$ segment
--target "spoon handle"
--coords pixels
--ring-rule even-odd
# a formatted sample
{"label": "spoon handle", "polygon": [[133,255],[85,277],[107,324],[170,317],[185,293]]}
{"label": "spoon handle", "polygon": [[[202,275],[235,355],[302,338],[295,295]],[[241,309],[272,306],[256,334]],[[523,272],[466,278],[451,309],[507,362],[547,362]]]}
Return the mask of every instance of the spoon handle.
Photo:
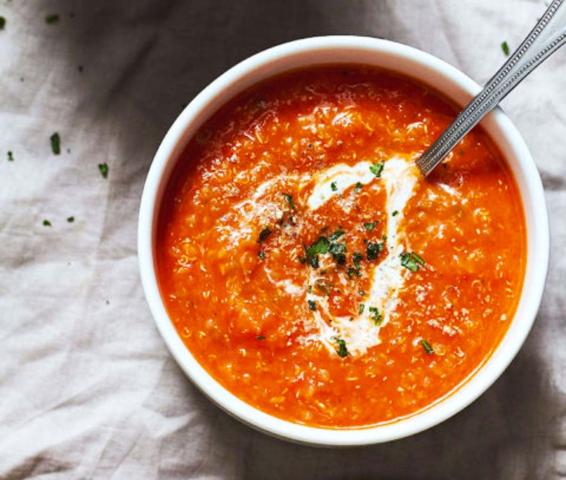
{"label": "spoon handle", "polygon": [[426,176],[440,163],[471,129],[509,93],[539,65],[558,49],[566,43],[566,0],[553,0],[536,25],[517,49],[491,79],[487,82],[482,90],[464,109],[444,132],[423,154],[416,162],[422,173]]}

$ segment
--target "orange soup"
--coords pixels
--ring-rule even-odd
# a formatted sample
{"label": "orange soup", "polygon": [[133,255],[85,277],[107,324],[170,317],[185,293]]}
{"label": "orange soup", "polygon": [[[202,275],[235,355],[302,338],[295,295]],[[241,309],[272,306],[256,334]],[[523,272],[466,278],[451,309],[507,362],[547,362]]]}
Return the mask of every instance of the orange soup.
{"label": "orange soup", "polygon": [[526,234],[520,196],[511,174],[493,143],[479,127],[472,131],[430,178],[423,178],[413,162],[454,119],[456,108],[438,93],[410,78],[364,66],[338,65],[291,72],[268,80],[239,95],[212,116],[188,144],[171,179],[160,213],[156,253],[160,289],[172,322],[191,353],[220,384],[244,401],[265,412],[296,423],[333,428],[371,425],[404,417],[431,405],[461,385],[493,353],[513,318],[522,286],[526,257]]}

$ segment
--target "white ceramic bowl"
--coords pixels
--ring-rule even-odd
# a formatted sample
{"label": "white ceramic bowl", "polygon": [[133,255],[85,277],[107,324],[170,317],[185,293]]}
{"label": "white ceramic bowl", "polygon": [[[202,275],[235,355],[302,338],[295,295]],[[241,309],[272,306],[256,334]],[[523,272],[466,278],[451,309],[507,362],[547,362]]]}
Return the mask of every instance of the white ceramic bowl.
{"label": "white ceramic bowl", "polygon": [[348,36],[330,36],[304,39],[284,44],[259,53],[233,67],[210,84],[184,109],[164,138],[154,158],[144,187],[139,216],[138,245],[141,277],[146,297],[158,328],[173,356],[189,378],[221,408],[247,424],[274,436],[308,444],[332,446],[364,445],[394,440],[425,430],[447,419],[467,406],[486,390],[502,373],[517,353],[530,331],[541,300],[548,265],[549,241],[548,221],[542,185],[536,166],[522,137],[505,114],[499,109],[488,115],[481,124],[499,148],[513,172],[521,194],[526,219],[528,243],[527,264],[521,299],[509,329],[491,358],[462,386],[446,398],[418,413],[394,422],[366,428],[336,429],[315,428],[285,421],[258,410],[233,395],[208,374],[182,342],[169,318],[160,295],[155,272],[155,234],[161,199],[176,161],[193,134],[220,106],[246,88],[268,77],[293,69],[328,63],[362,63],[389,69],[414,78],[433,87],[462,106],[480,90],[479,86],[462,72],[433,56],[405,45],[372,38]]}

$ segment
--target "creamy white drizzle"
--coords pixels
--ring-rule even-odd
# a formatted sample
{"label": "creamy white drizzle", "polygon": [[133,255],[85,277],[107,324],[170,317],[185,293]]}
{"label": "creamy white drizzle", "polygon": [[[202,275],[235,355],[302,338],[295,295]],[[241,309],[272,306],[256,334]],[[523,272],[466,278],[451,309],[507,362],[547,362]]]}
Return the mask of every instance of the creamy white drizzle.
{"label": "creamy white drizzle", "polygon": [[[393,157],[386,162],[380,179],[376,179],[369,169],[371,162],[360,162],[354,166],[338,165],[320,173],[316,178],[317,182],[308,200],[308,204],[311,209],[319,208],[328,200],[350,186],[358,183],[367,184],[373,181],[383,182],[386,190],[387,238],[388,254],[371,273],[371,286],[369,294],[362,302],[365,306],[363,313],[353,317],[335,317],[330,314],[326,298],[313,292],[307,294],[307,300],[316,302],[317,310],[312,312],[319,331],[309,334],[308,340],[320,340],[332,351],[336,351],[337,337],[344,340],[351,355],[363,354],[370,348],[380,343],[379,330],[388,323],[397,305],[399,292],[403,286],[407,270],[401,266],[399,255],[405,250],[403,230],[399,227],[404,216],[404,208],[413,194],[419,178],[419,172],[411,158]],[[382,316],[382,320],[377,326],[368,307],[376,307]],[[311,271],[308,284],[313,284],[317,281],[316,271]],[[333,181],[336,185],[336,191],[329,187]]]}
{"label": "creamy white drizzle", "polygon": [[344,190],[358,183],[367,184],[375,180],[375,176],[370,170],[371,163],[367,161],[363,161],[351,166],[344,164],[339,164],[314,175],[315,185],[307,201],[308,206],[311,210],[315,210],[319,208],[333,197],[343,194]]}
{"label": "creamy white drizzle", "polygon": [[[306,289],[306,286],[297,285],[289,280],[274,279],[266,267],[266,272],[271,282],[289,295],[298,296],[306,294],[306,299],[316,303],[316,310],[310,311],[314,324],[302,342],[322,342],[331,352],[336,352],[338,338],[345,341],[350,355],[362,355],[370,348],[380,343],[379,331],[389,322],[397,305],[399,292],[403,287],[407,272],[401,265],[399,256],[405,249],[404,233],[400,226],[404,216],[404,208],[413,194],[420,175],[412,157],[395,156],[386,161],[379,179],[370,171],[371,161],[361,161],[354,165],[338,164],[314,175],[314,186],[307,200],[307,207],[314,212],[335,196],[342,196],[345,190],[359,183],[366,185],[376,182],[381,182],[386,191],[387,239],[388,254],[371,273],[371,286],[366,298],[360,301],[365,305],[364,312],[355,316],[337,317],[330,313],[327,297]],[[250,198],[236,204],[232,211],[220,219],[217,229],[227,242],[229,247],[234,247],[246,238],[249,242],[253,229],[252,225],[268,224],[270,220],[282,218],[284,212],[277,203],[263,199],[282,183],[293,182],[301,190],[312,181],[307,176],[281,175],[262,183]],[[376,324],[368,307],[376,307],[382,316],[382,323]],[[319,278],[317,270],[309,269],[308,285],[314,285]],[[321,257],[321,270],[332,265],[330,259]],[[234,223],[238,224],[239,228],[233,228]]]}

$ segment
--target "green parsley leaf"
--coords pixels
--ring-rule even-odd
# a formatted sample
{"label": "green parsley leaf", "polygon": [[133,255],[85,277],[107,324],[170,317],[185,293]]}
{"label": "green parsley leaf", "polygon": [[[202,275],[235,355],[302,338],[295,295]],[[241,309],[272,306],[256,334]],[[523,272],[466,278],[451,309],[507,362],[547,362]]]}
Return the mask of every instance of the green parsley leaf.
{"label": "green parsley leaf", "polygon": [[257,241],[257,243],[261,243],[265,241],[269,236],[272,232],[272,230],[268,227],[264,227],[259,234]]}
{"label": "green parsley leaf", "polygon": [[359,315],[363,314],[363,313],[365,309],[365,304],[361,303],[359,305],[358,311]]}
{"label": "green parsley leaf", "polygon": [[363,188],[363,184],[360,182],[356,182],[354,189],[354,192],[357,193]]}
{"label": "green parsley leaf", "polygon": [[398,210],[394,210],[392,213],[392,216],[397,216],[399,212]]}
{"label": "green parsley leaf", "polygon": [[369,313],[370,311],[371,318],[374,322],[376,326],[380,326],[383,321],[383,317],[380,313],[379,310],[375,307],[371,307],[371,305],[368,309]]}
{"label": "green parsley leaf", "polygon": [[345,234],[344,230],[340,229],[338,229],[328,237],[330,241],[335,241],[343,235]]}
{"label": "green parsley leaf", "polygon": [[7,160],[10,161],[14,161],[13,153],[12,151],[8,151],[7,154]]}
{"label": "green parsley leaf", "polygon": [[345,244],[337,243],[331,243],[329,247],[329,251],[336,262],[340,265],[345,264],[346,258],[345,254],[347,249]]}
{"label": "green parsley leaf", "polygon": [[369,223],[364,223],[364,228],[368,231],[373,231],[375,228],[377,224],[377,222],[367,222]]}
{"label": "green parsley leaf", "polygon": [[377,259],[384,247],[384,246],[383,242],[369,242],[367,245],[366,254],[367,260],[370,261]]}
{"label": "green parsley leaf", "polygon": [[49,220],[45,219],[44,219],[42,223],[44,227],[45,226],[52,226],[51,222]]}
{"label": "green parsley leaf", "polygon": [[0,17],[0,30],[4,30],[6,24],[6,20],[5,17],[1,16]]}
{"label": "green parsley leaf", "polygon": [[289,206],[292,210],[295,210],[296,208],[292,195],[285,193],[283,195],[287,201],[287,202]]}
{"label": "green parsley leaf", "polygon": [[507,41],[503,41],[501,44],[501,48],[505,56],[509,56],[510,52],[510,49],[508,44]]}
{"label": "green parsley leaf", "polygon": [[331,185],[331,189],[334,193],[335,192],[338,190],[336,182],[332,182]]}
{"label": "green parsley leaf", "polygon": [[319,239],[306,249],[306,253],[307,259],[310,265],[314,268],[319,268],[319,262],[318,255],[327,253],[329,249],[330,245],[329,241],[326,237],[322,236]]}
{"label": "green parsley leaf", "polygon": [[342,243],[338,243],[332,242],[329,247],[328,252],[334,255],[345,253],[347,249],[346,245]]}
{"label": "green parsley leaf", "polygon": [[423,339],[420,342],[424,349],[427,354],[434,354],[434,350],[433,348],[427,340]]}
{"label": "green parsley leaf", "polygon": [[75,221],[75,217],[73,216],[69,216],[71,217],[67,217],[67,219],[66,219],[68,223],[73,223]]}
{"label": "green parsley leaf", "polygon": [[261,249],[258,253],[258,256],[260,260],[264,260],[265,258],[265,252],[262,250]]}
{"label": "green parsley leaf", "polygon": [[372,174],[373,173],[375,177],[379,178],[381,175],[384,168],[384,163],[383,162],[379,162],[372,164],[369,168]]}
{"label": "green parsley leaf", "polygon": [[409,270],[414,273],[418,271],[420,267],[425,265],[424,259],[417,254],[413,252],[404,252],[400,255],[401,261],[401,265]]}
{"label": "green parsley leaf", "polygon": [[61,151],[60,144],[60,137],[59,133],[55,132],[50,137],[51,148],[54,155],[59,155]]}
{"label": "green parsley leaf", "polygon": [[360,262],[364,259],[363,254],[362,254],[358,252],[354,252],[353,257],[353,262],[355,265],[359,265]]}
{"label": "green parsley leaf", "polygon": [[361,277],[361,273],[360,268],[359,266],[355,266],[353,267],[349,267],[347,271],[347,275],[349,279],[353,278],[354,277]]}
{"label": "green parsley leaf", "polygon": [[347,348],[346,343],[343,339],[337,337],[333,337],[333,338],[336,342],[338,346],[337,353],[339,357],[343,358],[349,355]]}
{"label": "green parsley leaf", "polygon": [[320,265],[319,260],[319,256],[317,255],[315,255],[311,257],[308,257],[308,261],[309,265],[315,269],[318,269]]}
{"label": "green parsley leaf", "polygon": [[102,164],[98,164],[98,168],[102,176],[102,177],[106,179],[108,176],[109,171],[109,167],[107,163],[100,163]]}
{"label": "green parsley leaf", "polygon": [[53,24],[58,22],[60,18],[58,14],[50,14],[45,17],[45,20],[47,24]]}
{"label": "green parsley leaf", "polygon": [[308,300],[307,302],[308,304],[309,310],[314,311],[316,311],[317,307],[316,302],[312,300]]}

